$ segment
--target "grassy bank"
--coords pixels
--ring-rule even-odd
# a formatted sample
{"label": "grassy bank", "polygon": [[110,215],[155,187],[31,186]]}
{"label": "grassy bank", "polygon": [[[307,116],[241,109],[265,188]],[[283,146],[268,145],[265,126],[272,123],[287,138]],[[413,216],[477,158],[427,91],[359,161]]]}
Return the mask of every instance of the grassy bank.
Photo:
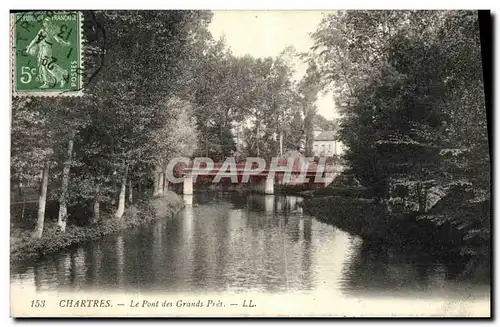
{"label": "grassy bank", "polygon": [[32,237],[32,231],[20,230],[15,230],[11,231],[11,239],[10,246],[11,260],[15,261],[38,258],[65,248],[69,246],[87,241],[98,239],[106,235],[118,232],[122,230],[132,228],[149,223],[155,220],[171,216],[182,209],[184,205],[183,200],[176,194],[169,191],[165,195],[153,198],[149,201],[142,201],[127,208],[122,219],[117,220],[112,217],[106,218],[94,225],[79,227],[81,226],[68,225],[64,233],[60,232],[56,225],[46,225],[42,238],[36,238]]}

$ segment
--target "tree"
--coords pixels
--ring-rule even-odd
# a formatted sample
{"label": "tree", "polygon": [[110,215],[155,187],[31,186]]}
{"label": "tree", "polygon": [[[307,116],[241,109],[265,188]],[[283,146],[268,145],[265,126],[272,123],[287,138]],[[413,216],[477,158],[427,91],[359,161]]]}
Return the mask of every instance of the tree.
{"label": "tree", "polygon": [[285,142],[287,150],[296,150],[302,148],[305,140],[305,133],[303,120],[302,116],[302,112],[301,108],[296,107],[294,110],[293,117],[288,127],[285,132]]}
{"label": "tree", "polygon": [[21,99],[15,98],[12,104],[11,155],[11,174],[17,182],[22,193],[24,187],[33,188],[39,183],[39,188],[38,215],[34,235],[37,237],[42,237],[44,228],[45,216],[45,208],[47,199],[49,175],[50,167],[53,163],[54,155],[54,144],[56,140],[55,128],[52,128],[48,113],[50,109],[42,106],[42,110],[36,110],[43,102],[39,99]]}
{"label": "tree", "polygon": [[433,186],[447,186],[458,182],[476,185],[472,188],[483,194],[487,184],[488,161],[482,79],[481,73],[477,19],[472,12],[344,12],[327,17],[315,34],[315,53],[310,60],[319,63],[320,71],[325,85],[332,85],[339,93],[340,103],[345,117],[342,121],[340,136],[347,146],[346,157],[352,169],[364,184],[372,187],[375,196],[382,199],[390,196],[390,186],[402,183],[415,189],[419,211],[426,211],[427,190]]}
{"label": "tree", "polygon": [[320,90],[320,76],[315,62],[311,61],[304,77],[301,81],[299,87],[299,91],[302,98],[304,117],[305,141],[305,156],[311,156],[313,152],[314,130],[314,120],[317,110],[315,102],[317,101],[317,96]]}
{"label": "tree", "polygon": [[[197,29],[197,23],[203,24],[203,14],[189,11],[105,11],[97,13],[106,31],[111,31],[107,36],[106,61],[101,73],[94,80],[88,91],[93,95],[96,119],[103,123],[96,126],[105,126],[106,130],[100,133],[106,144],[99,150],[99,155],[105,158],[112,174],[112,184],[118,184],[118,202],[115,217],[120,219],[124,212],[126,187],[130,178],[134,176],[136,170],[140,167],[148,166],[142,158],[149,160],[156,160],[151,156],[146,156],[150,142],[156,131],[164,127],[169,117],[161,112],[164,108],[158,105],[166,95],[179,90],[180,77],[176,74],[181,66],[180,56],[184,54],[184,46],[191,42],[191,33]],[[96,197],[101,195],[96,191]]]}
{"label": "tree", "polygon": [[317,113],[313,119],[313,123],[321,128],[326,131],[334,131],[338,130],[338,121],[336,120],[329,120],[327,119],[323,116]]}
{"label": "tree", "polygon": [[176,157],[183,156],[190,157],[196,150],[198,138],[193,113],[192,105],[188,102],[177,97],[173,97],[160,104],[162,108],[162,114],[169,117],[164,119],[165,125],[154,133],[151,140],[149,152],[155,162],[154,179],[154,195],[162,194],[168,183],[165,171],[170,160]]}

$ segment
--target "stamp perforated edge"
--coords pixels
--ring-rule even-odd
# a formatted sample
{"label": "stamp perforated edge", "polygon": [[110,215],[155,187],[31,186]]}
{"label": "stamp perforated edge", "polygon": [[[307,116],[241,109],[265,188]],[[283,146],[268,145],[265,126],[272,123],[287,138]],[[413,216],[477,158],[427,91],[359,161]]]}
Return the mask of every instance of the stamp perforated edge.
{"label": "stamp perforated edge", "polygon": [[[16,58],[14,45],[15,35],[14,37],[15,25],[15,13],[10,13],[10,49],[11,81],[10,85],[11,91],[11,96],[16,97],[79,97],[84,95],[83,88],[83,74],[79,74],[80,91],[56,91],[16,92],[15,87],[15,62]],[[72,11],[77,13],[79,21],[78,27],[79,43],[79,50],[78,52],[81,72],[84,70],[84,63],[83,48],[84,44],[83,25],[83,13],[80,11]],[[30,12],[38,12],[34,10]],[[71,13],[71,10],[67,11]]]}

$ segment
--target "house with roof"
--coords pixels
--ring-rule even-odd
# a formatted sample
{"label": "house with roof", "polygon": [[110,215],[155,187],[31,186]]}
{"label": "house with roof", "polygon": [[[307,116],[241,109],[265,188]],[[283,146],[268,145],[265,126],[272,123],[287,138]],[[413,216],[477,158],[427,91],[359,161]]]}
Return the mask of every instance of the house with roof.
{"label": "house with roof", "polygon": [[337,141],[337,131],[324,131],[314,136],[316,137],[313,142],[313,154],[316,156],[324,156],[328,157],[339,156],[343,154],[343,146],[341,142]]}

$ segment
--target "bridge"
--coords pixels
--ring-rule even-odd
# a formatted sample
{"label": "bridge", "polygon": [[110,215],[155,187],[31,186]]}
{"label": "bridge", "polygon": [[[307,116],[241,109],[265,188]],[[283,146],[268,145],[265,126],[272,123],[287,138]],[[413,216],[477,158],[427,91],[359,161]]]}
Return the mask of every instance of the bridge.
{"label": "bridge", "polygon": [[288,162],[287,159],[281,159],[277,162],[267,161],[264,168],[254,162],[250,165],[246,163],[227,162],[208,165],[202,162],[197,164],[186,165],[180,169],[180,177],[182,177],[183,189],[183,194],[188,195],[193,194],[194,184],[199,183],[202,181],[210,180],[214,183],[245,183],[249,185],[254,192],[265,194],[274,194],[275,185],[305,185],[309,188],[325,187],[338,175],[339,171],[337,166],[300,160],[291,158],[293,162]]}

